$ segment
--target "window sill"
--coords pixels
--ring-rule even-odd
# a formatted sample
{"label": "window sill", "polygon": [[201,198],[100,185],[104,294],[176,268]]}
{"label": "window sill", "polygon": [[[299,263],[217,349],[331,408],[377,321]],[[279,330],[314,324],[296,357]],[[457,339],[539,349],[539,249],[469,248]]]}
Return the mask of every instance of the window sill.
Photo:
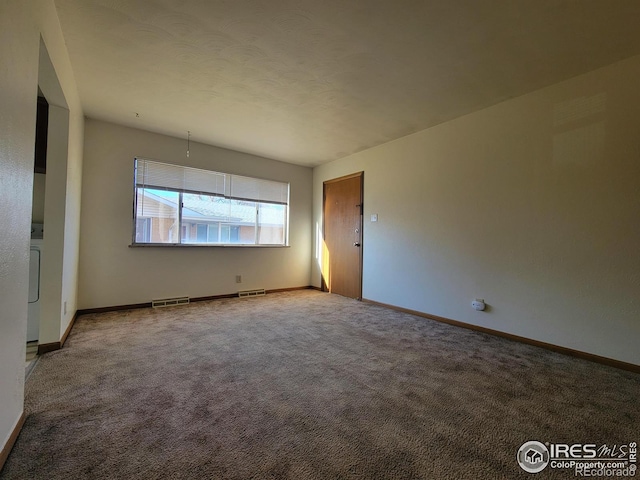
{"label": "window sill", "polygon": [[153,248],[157,247],[164,248],[289,248],[291,245],[264,245],[242,244],[222,244],[218,245],[214,244],[183,244],[161,243],[134,243],[129,245],[129,248]]}

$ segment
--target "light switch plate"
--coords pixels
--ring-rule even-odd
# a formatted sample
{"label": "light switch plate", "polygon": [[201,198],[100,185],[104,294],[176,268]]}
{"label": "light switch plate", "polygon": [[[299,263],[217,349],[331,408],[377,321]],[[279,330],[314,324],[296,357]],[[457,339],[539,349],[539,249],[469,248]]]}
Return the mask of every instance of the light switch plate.
{"label": "light switch plate", "polygon": [[377,222],[378,220],[378,215],[376,214],[371,214],[371,222]]}

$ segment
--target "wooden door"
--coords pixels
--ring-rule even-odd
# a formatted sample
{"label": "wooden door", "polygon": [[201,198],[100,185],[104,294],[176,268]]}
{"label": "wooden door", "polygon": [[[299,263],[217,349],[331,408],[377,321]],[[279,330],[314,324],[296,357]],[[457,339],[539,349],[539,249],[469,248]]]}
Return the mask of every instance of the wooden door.
{"label": "wooden door", "polygon": [[324,235],[322,280],[323,290],[352,298],[361,299],[362,295],[362,247],[363,179],[363,172],[324,182],[323,189],[324,194],[323,201]]}

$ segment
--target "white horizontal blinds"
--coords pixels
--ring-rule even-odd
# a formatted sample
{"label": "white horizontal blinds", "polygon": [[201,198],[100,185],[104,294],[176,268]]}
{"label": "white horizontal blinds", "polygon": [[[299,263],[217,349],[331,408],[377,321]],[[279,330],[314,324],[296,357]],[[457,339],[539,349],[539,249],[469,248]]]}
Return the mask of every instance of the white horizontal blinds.
{"label": "white horizontal blinds", "polygon": [[225,195],[225,184],[227,181],[226,175],[221,173],[193,168],[174,165],[143,159],[136,158],[136,183],[137,187],[164,189],[195,193],[202,193],[223,196]]}
{"label": "white horizontal blinds", "polygon": [[255,201],[266,203],[271,203],[287,205],[289,198],[289,184],[285,183],[235,175],[230,175],[230,198]]}
{"label": "white horizontal blinds", "polygon": [[151,188],[155,187],[160,188],[168,188],[176,190],[181,190],[183,185],[183,176],[181,171],[181,167],[155,162],[140,159],[136,159],[136,185],[143,187]]}
{"label": "white horizontal blinds", "polygon": [[225,196],[226,192],[227,175],[221,173],[210,171],[186,167],[182,167],[184,172],[184,191],[202,193],[215,194],[213,195]]}
{"label": "white horizontal blinds", "polygon": [[138,187],[162,189],[222,196],[233,199],[288,205],[289,197],[289,184],[285,183],[217,172],[163,163],[145,159],[136,158],[136,183]]}

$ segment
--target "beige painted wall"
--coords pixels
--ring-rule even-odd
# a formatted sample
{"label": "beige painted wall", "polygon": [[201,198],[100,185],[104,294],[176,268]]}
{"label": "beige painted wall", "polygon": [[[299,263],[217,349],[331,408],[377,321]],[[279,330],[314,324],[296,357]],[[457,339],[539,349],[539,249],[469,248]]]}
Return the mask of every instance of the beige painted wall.
{"label": "beige painted wall", "polygon": [[[62,290],[68,294],[68,309],[75,309],[79,240],[77,234],[79,223],[79,197],[82,162],[83,128],[84,118],[53,0],[37,0],[26,2],[19,0],[6,0],[0,3],[0,57],[2,61],[0,72],[0,172],[0,202],[6,207],[0,210],[0,223],[5,226],[0,233],[0,366],[0,449],[4,446],[23,410],[23,396],[28,284],[28,267],[32,203],[33,173],[36,106],[39,79],[40,45],[41,36],[48,50],[62,94],[69,109],[68,166],[73,173],[62,179],[71,193],[64,200],[70,206],[61,219],[51,219],[65,225],[65,229],[76,234],[65,237],[62,247],[66,255],[62,261],[66,274],[63,278]],[[71,317],[60,317],[56,320],[57,330],[63,330]],[[59,185],[51,185],[54,191]]]}
{"label": "beige painted wall", "polygon": [[[307,286],[310,278],[312,169],[191,142],[190,157],[186,159],[186,139],[179,139],[94,120],[87,119],[86,124],[82,208],[80,278],[79,291],[80,309],[148,302],[153,299],[184,295],[194,297],[234,293],[240,290],[256,288],[270,289]],[[133,161],[136,156],[225,172],[290,182],[291,207],[290,218],[290,248],[196,247],[192,248],[146,247],[131,248],[133,196]],[[242,274],[243,282],[236,285],[234,277]]]}
{"label": "beige painted wall", "polygon": [[64,256],[63,255],[65,239],[64,235],[66,203],[66,188],[69,136],[69,111],[65,108],[50,104],[47,149],[47,170],[45,190],[45,216],[44,239],[42,248],[41,275],[40,328],[38,340],[41,344],[57,342],[60,338],[60,331],[62,323],[62,314],[61,309],[62,301]]}
{"label": "beige painted wall", "polygon": [[[322,181],[358,171],[364,171],[364,298],[424,312],[640,365],[640,256],[637,249],[640,244],[640,98],[640,56],[615,64],[314,169],[314,224],[321,233]],[[485,312],[474,312],[469,305],[475,297],[484,298],[491,308]],[[312,265],[312,283],[318,287],[320,283],[316,243]],[[369,221],[372,213],[380,215],[377,224]]]}

